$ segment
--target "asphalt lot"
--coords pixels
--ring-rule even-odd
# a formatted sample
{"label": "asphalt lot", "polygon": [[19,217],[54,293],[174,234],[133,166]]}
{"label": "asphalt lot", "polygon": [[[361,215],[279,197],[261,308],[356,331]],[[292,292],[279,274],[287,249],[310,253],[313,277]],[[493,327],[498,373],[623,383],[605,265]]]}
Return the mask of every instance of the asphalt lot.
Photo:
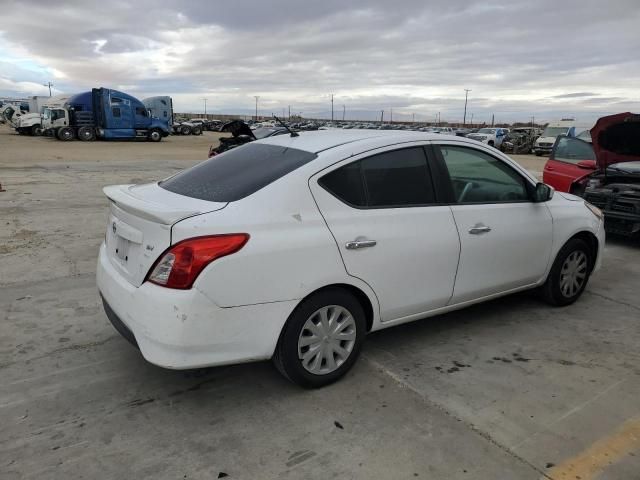
{"label": "asphalt lot", "polygon": [[[7,191],[0,194],[0,479],[99,478],[210,479],[314,478],[363,479],[640,479],[640,243],[609,238],[602,270],[594,276],[581,300],[568,308],[552,309],[529,294],[512,296],[450,314],[374,333],[367,338],[362,358],[342,382],[320,390],[306,392],[286,382],[267,362],[195,371],[167,371],[148,364],[109,324],[99,302],[94,280],[96,256],[106,225],[107,204],[100,187],[116,183],[137,183],[158,179],[203,159],[218,134],[206,133],[201,137],[172,137],[160,143],[64,143],[44,138],[20,137],[0,126],[0,182]],[[541,172],[544,159],[516,156],[530,171]]]}

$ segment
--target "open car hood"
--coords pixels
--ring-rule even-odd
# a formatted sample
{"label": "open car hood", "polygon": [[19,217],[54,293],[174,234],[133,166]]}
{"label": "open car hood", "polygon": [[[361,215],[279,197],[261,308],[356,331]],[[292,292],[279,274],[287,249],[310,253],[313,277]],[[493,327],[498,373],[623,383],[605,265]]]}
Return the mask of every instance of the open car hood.
{"label": "open car hood", "polygon": [[234,138],[239,136],[244,135],[248,136],[255,140],[256,138],[249,126],[244,122],[240,120],[234,120],[227,123],[221,128],[220,132],[228,132],[232,134]]}
{"label": "open car hood", "polygon": [[596,158],[596,163],[599,170],[604,170],[610,165],[623,162],[640,161],[640,114],[633,114],[629,112],[625,112],[600,118],[591,130],[592,142]]}

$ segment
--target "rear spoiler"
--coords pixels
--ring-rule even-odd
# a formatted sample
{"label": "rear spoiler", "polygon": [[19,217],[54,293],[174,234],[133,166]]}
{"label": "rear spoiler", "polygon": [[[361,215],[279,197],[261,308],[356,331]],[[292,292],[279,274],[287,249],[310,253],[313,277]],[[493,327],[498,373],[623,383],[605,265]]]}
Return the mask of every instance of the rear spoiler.
{"label": "rear spoiler", "polygon": [[131,192],[130,188],[136,186],[131,184],[129,185],[117,185],[104,187],[103,192],[114,204],[124,211],[148,220],[166,225],[172,225],[182,219],[202,213],[200,210],[171,208],[167,205],[153,202],[136,196]]}

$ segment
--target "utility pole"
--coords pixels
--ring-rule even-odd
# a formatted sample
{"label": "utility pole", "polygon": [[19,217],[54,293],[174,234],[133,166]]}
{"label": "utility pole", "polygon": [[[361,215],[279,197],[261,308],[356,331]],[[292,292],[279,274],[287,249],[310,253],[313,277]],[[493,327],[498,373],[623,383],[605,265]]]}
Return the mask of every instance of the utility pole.
{"label": "utility pole", "polygon": [[331,98],[331,120],[333,123],[334,119],[334,94],[332,93],[330,94]]}
{"label": "utility pole", "polygon": [[438,113],[438,126],[440,126],[441,120],[441,115],[439,111]]}
{"label": "utility pole", "polygon": [[464,113],[463,122],[463,126],[466,126],[466,116],[467,108],[468,92],[473,91],[470,89],[465,89],[465,102]]}
{"label": "utility pole", "polygon": [[288,118],[290,122],[291,119],[291,107],[289,104],[288,109]]}
{"label": "utility pole", "polygon": [[207,98],[203,98],[204,104],[204,115],[206,119],[207,117]]}
{"label": "utility pole", "polygon": [[383,124],[384,118],[384,110],[381,110],[381,121],[380,119],[381,124]]}
{"label": "utility pole", "polygon": [[473,129],[473,119],[474,115],[472,112],[471,117],[471,125]]}
{"label": "utility pole", "polygon": [[390,109],[390,122],[392,125],[393,121],[393,111],[391,107]]}
{"label": "utility pole", "polygon": [[255,120],[257,123],[258,117],[258,101],[260,97],[256,95],[255,97],[254,95],[255,101]]}
{"label": "utility pole", "polygon": [[45,86],[49,88],[49,97],[53,96],[52,95],[51,88],[53,86],[55,86],[49,81],[45,84],[42,85]]}
{"label": "utility pole", "polygon": [[344,122],[345,119],[346,107],[343,103],[343,112],[342,121]]}
{"label": "utility pole", "polygon": [[415,113],[412,113],[412,123],[416,124],[415,123]]}
{"label": "utility pole", "polygon": [[494,124],[495,114],[492,114],[491,128],[492,126],[493,128]]}

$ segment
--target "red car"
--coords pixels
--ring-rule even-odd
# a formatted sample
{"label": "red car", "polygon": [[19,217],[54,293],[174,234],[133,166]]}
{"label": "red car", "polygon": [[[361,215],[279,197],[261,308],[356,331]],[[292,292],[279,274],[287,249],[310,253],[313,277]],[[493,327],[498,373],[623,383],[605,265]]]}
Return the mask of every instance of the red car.
{"label": "red car", "polygon": [[640,235],[640,115],[627,112],[600,118],[591,131],[592,143],[576,138],[561,136],[556,140],[551,155],[544,168],[543,181],[559,191],[566,192],[581,196],[590,203],[602,209],[605,215],[605,226],[609,232],[633,236]]}
{"label": "red car", "polygon": [[552,150],[549,160],[545,164],[543,174],[543,182],[553,187],[558,191],[580,194],[584,189],[584,182],[576,182],[585,179],[595,173],[600,172],[604,173],[607,167],[613,164],[640,160],[638,153],[630,150],[628,144],[636,138],[639,132],[638,127],[640,120],[640,116],[627,112],[600,118],[591,130],[591,139],[569,137],[562,135],[557,138]]}

